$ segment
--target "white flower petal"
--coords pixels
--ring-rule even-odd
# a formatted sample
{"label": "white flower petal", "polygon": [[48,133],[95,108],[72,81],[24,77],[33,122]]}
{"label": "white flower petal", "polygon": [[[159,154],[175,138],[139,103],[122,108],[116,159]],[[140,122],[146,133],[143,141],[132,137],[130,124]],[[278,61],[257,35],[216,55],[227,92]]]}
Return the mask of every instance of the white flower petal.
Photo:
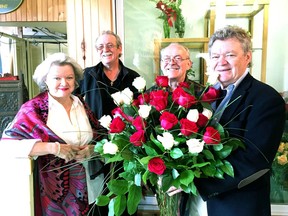
{"label": "white flower petal", "polygon": [[109,130],[112,119],[110,115],[105,115],[103,116],[99,119],[100,125]]}
{"label": "white flower petal", "polygon": [[193,109],[189,110],[189,111],[186,118],[191,121],[193,122],[197,122],[199,117],[199,113],[197,109]]}
{"label": "white flower petal", "polygon": [[188,144],[188,149],[190,153],[199,153],[203,151],[204,146],[205,142],[200,140],[201,139],[196,139],[192,138],[194,139],[190,139],[186,141],[187,146]]}
{"label": "white flower petal", "polygon": [[118,151],[118,146],[115,144],[111,142],[106,142],[103,146],[103,153],[106,154],[110,154],[115,155]]}
{"label": "white flower petal", "polygon": [[140,92],[141,92],[145,89],[146,83],[146,81],[143,77],[139,76],[141,77],[136,77],[133,82],[132,85]]}
{"label": "white flower petal", "polygon": [[138,112],[141,117],[145,119],[146,118],[148,117],[151,110],[151,106],[147,105],[139,105],[139,109]]}
{"label": "white flower petal", "polygon": [[165,132],[164,131],[163,136],[158,135],[157,138],[162,144],[163,146],[166,150],[170,150],[174,145],[174,138],[172,134],[168,132]]}

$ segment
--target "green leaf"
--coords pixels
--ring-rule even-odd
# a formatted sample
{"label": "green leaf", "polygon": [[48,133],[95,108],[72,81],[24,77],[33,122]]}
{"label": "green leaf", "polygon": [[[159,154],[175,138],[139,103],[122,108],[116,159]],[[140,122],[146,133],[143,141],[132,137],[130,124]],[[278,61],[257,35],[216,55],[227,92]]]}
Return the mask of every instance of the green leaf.
{"label": "green leaf", "polygon": [[114,198],[110,200],[108,208],[109,208],[109,211],[108,216],[114,216],[115,214],[114,213],[114,209],[115,199]]}
{"label": "green leaf", "polygon": [[142,190],[141,186],[137,186],[133,184],[134,185],[131,185],[129,189],[127,205],[128,209],[128,212],[130,215],[135,213],[137,210],[138,204],[140,203],[142,196]]}
{"label": "green leaf", "polygon": [[121,157],[122,155],[123,159],[128,160],[132,160],[134,156],[133,151],[132,153],[129,149],[124,149],[121,153]]}
{"label": "green leaf", "polygon": [[173,159],[177,159],[183,156],[184,155],[182,151],[180,151],[182,150],[178,148],[174,148],[170,151],[170,155]]}
{"label": "green leaf", "polygon": [[214,160],[214,155],[212,154],[210,150],[204,149],[202,152],[208,160]]}
{"label": "green leaf", "polygon": [[215,153],[219,156],[220,159],[223,159],[229,156],[231,153],[233,149],[233,147],[228,145],[224,145],[222,149],[219,151]]}
{"label": "green leaf", "polygon": [[221,144],[215,144],[217,145],[212,145],[213,149],[216,151],[221,151],[223,147],[223,145]]}
{"label": "green leaf", "polygon": [[245,148],[245,144],[240,140],[236,138],[230,138],[224,143],[223,144],[232,146],[233,147],[233,151],[234,150],[239,147],[243,148],[244,150]]}
{"label": "green leaf", "polygon": [[94,148],[94,152],[97,152],[103,154],[103,145],[107,142],[109,141],[106,139],[102,139],[102,140],[97,142]]}
{"label": "green leaf", "polygon": [[147,165],[149,161],[150,160],[152,160],[150,159],[154,157],[148,156],[146,157],[141,158],[140,162],[145,165]]}
{"label": "green leaf", "polygon": [[138,173],[136,175],[135,173],[134,181],[136,186],[141,186],[141,175],[142,174]]}
{"label": "green leaf", "polygon": [[233,167],[230,163],[230,162],[225,160],[224,162],[223,160],[224,164],[224,165],[220,167],[223,172],[232,177],[234,177],[234,171]]}
{"label": "green leaf", "polygon": [[224,172],[220,169],[216,169],[216,172],[214,176],[217,178],[222,179],[224,179]]}
{"label": "green leaf", "polygon": [[170,187],[172,185],[173,179],[171,175],[165,175],[164,177],[163,175],[162,182],[162,188],[165,193]]}
{"label": "green leaf", "polygon": [[172,171],[172,175],[173,179],[175,179],[180,175],[178,171],[177,170],[173,168]]}
{"label": "green leaf", "polygon": [[110,200],[110,198],[106,196],[102,195],[101,195],[97,197],[95,202],[96,204],[96,205],[100,206],[104,206],[108,205],[108,204]]}
{"label": "green leaf", "polygon": [[160,142],[156,139],[155,138],[152,132],[150,135],[151,142],[152,140],[154,144],[163,152],[165,152],[165,150],[161,142]]}
{"label": "green leaf", "polygon": [[193,168],[199,167],[199,168],[212,164],[209,162],[204,162],[202,163],[197,163],[192,165],[192,169]]}
{"label": "green leaf", "polygon": [[145,145],[144,144],[144,148],[147,155],[153,157],[153,156],[157,156],[159,154],[155,151],[156,150],[152,148],[152,147]]}
{"label": "green leaf", "polygon": [[148,169],[147,169],[142,176],[142,179],[145,185],[147,184],[147,178],[149,173],[150,173]]}
{"label": "green leaf", "polygon": [[180,177],[177,177],[181,179],[180,180],[181,184],[185,184],[183,185],[188,186],[192,181],[193,183],[194,175],[193,171],[189,170],[186,170],[180,173]]}
{"label": "green leaf", "polygon": [[108,159],[106,163],[109,164],[107,163],[112,163],[118,161],[122,161],[123,159],[120,154],[117,154],[111,158]]}
{"label": "green leaf", "polygon": [[149,176],[148,174],[150,182],[152,185],[157,185],[158,177],[159,176],[154,173],[149,172]]}
{"label": "green leaf", "polygon": [[126,209],[126,205],[127,201],[126,200],[126,196],[124,195],[118,195],[120,196],[116,196],[114,204],[114,211],[116,216],[118,216],[122,215],[125,209]]}
{"label": "green leaf", "polygon": [[107,185],[110,191],[115,194],[118,195],[122,195],[126,193],[127,193],[128,189],[128,182],[125,180],[121,180],[113,179],[112,181],[111,179]]}
{"label": "green leaf", "polygon": [[206,176],[210,176],[211,177],[215,176],[216,172],[216,168],[213,166],[209,165],[209,166],[202,167],[201,169]]}
{"label": "green leaf", "polygon": [[126,115],[130,116],[134,116],[136,113],[135,109],[131,106],[126,104],[122,104],[124,105],[121,107],[123,107],[123,111]]}

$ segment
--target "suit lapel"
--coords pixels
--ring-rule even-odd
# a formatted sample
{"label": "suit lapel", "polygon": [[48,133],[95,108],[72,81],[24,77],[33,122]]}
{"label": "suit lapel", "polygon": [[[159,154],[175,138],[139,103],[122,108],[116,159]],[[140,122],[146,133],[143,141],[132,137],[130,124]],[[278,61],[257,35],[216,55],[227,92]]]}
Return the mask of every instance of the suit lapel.
{"label": "suit lapel", "polygon": [[220,121],[223,119],[225,123],[232,120],[241,110],[238,110],[238,109],[243,101],[246,96],[251,85],[253,80],[253,77],[248,73],[247,75],[237,87],[233,93],[233,94],[228,104],[228,106],[224,111],[223,115]]}

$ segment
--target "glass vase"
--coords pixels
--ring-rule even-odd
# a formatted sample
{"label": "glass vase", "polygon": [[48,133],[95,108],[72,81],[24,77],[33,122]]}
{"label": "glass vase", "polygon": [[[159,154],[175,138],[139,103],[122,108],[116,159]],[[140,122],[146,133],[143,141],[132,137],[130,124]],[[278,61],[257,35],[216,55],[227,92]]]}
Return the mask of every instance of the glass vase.
{"label": "glass vase", "polygon": [[160,213],[160,216],[175,216],[180,215],[179,210],[179,204],[181,193],[178,193],[170,197],[166,191],[164,193],[162,186],[162,178],[159,178],[156,192],[156,196]]}

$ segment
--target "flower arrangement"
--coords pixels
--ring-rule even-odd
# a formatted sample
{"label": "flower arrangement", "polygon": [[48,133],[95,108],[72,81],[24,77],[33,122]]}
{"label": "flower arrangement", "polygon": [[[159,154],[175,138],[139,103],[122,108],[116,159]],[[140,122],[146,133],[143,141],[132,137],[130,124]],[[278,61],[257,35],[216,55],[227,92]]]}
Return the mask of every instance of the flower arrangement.
{"label": "flower arrangement", "polygon": [[287,197],[283,194],[287,194],[288,190],[288,133],[284,131],[282,138],[282,140],[279,146],[273,162],[272,165],[271,186],[271,202],[279,203],[286,202],[287,202]]}
{"label": "flower arrangement", "polygon": [[287,180],[288,172],[288,134],[286,133],[284,133],[282,137],[282,140],[280,144],[277,152],[272,165],[272,169],[273,177],[276,181],[277,183],[281,185],[287,190],[288,190],[288,178]]}
{"label": "flower arrangement", "polygon": [[109,205],[109,210],[116,215],[121,215],[126,207],[129,214],[135,213],[142,196],[142,189],[147,187],[158,193],[160,184],[160,192],[165,192],[172,186],[180,188],[185,192],[197,195],[197,190],[194,183],[194,178],[211,177],[223,179],[225,175],[234,176],[233,166],[225,159],[238,147],[244,147],[242,142],[235,138],[229,138],[227,131],[218,123],[212,123],[213,112],[210,104],[219,97],[219,91],[208,85],[200,91],[195,89],[200,89],[193,83],[183,82],[171,93],[168,89],[168,77],[159,75],[156,79],[156,88],[144,93],[146,82],[141,76],[135,79],[133,84],[139,91],[139,95],[135,100],[129,88],[111,95],[118,107],[112,111],[113,119],[109,116],[104,116],[99,120],[101,125],[109,130],[108,138],[97,142],[94,150],[106,159],[106,163],[123,162],[123,168],[117,177],[108,181],[107,186],[109,190],[108,194],[99,196],[96,200],[97,205]]}
{"label": "flower arrangement", "polygon": [[149,0],[156,3],[156,8],[162,11],[158,18],[162,19],[163,21],[163,25],[164,37],[166,38],[170,38],[170,28],[174,27],[175,29],[175,33],[179,35],[180,39],[184,37],[185,29],[185,21],[180,7],[182,2],[182,0],[159,0],[161,1],[155,0]]}

